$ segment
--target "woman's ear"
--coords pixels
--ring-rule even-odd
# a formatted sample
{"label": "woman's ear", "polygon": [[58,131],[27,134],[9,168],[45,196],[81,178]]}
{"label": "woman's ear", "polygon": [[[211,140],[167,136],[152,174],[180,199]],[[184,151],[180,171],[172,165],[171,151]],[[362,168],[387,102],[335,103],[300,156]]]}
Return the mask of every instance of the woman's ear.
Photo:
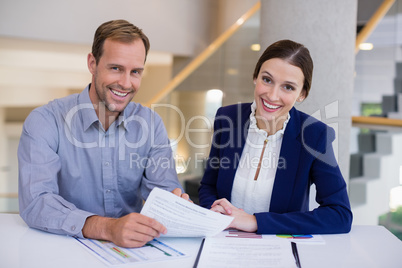
{"label": "woman's ear", "polygon": [[306,91],[303,89],[300,94],[298,98],[297,99],[298,102],[301,102],[305,99]]}

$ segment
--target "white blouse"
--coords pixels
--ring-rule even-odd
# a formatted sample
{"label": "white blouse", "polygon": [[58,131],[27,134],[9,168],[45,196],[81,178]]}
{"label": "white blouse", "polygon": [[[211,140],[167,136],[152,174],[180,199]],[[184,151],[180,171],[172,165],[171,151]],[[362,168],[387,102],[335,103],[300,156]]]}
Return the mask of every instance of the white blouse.
{"label": "white blouse", "polygon": [[[238,208],[242,209],[246,212],[250,214],[261,212],[268,212],[269,210],[276,171],[278,164],[283,136],[286,126],[290,119],[290,114],[284,123],[283,128],[279,130],[273,135],[268,136],[267,132],[258,128],[255,116],[256,104],[254,100],[251,107],[250,122],[247,138],[240,160],[235,176],[231,196],[231,203]],[[260,170],[257,168],[261,158]],[[259,170],[258,176],[255,181],[256,173]],[[264,148],[265,141],[267,142],[265,149]],[[261,156],[263,149],[265,153]]]}

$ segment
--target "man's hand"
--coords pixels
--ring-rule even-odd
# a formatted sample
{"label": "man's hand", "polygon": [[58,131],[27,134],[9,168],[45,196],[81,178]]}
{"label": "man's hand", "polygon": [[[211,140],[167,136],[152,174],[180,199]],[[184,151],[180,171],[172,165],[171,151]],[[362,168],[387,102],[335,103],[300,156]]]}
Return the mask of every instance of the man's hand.
{"label": "man's hand", "polygon": [[234,217],[234,219],[228,227],[248,232],[256,232],[258,228],[257,223],[256,217],[247,213],[242,209],[240,209],[232,205],[227,199],[223,198],[215,201],[212,205],[211,210],[222,214],[227,215]]}
{"label": "man's hand", "polygon": [[84,237],[88,238],[105,240],[110,241],[119,246],[131,248],[134,247],[141,247],[156,237],[158,237],[162,234],[166,234],[167,230],[161,223],[153,219],[138,213],[131,213],[123,217],[117,219],[98,216],[92,216],[87,219],[82,230]]}
{"label": "man's hand", "polygon": [[185,193],[182,193],[181,189],[180,188],[176,188],[171,192],[174,194],[182,198],[191,202],[194,202],[189,199],[189,195]]}

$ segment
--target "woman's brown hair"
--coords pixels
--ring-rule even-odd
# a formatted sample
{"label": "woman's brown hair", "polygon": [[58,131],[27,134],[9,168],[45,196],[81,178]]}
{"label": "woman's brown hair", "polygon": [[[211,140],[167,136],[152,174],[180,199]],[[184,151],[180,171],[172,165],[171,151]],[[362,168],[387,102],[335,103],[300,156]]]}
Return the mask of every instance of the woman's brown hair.
{"label": "woman's brown hair", "polygon": [[300,68],[303,72],[304,78],[303,90],[305,90],[305,97],[307,97],[309,93],[311,87],[313,70],[313,62],[308,49],[303,45],[293,41],[289,40],[280,40],[270,45],[263,53],[259,59],[254,70],[253,79],[257,78],[263,63],[270,59],[279,58],[286,61],[292,65]]}

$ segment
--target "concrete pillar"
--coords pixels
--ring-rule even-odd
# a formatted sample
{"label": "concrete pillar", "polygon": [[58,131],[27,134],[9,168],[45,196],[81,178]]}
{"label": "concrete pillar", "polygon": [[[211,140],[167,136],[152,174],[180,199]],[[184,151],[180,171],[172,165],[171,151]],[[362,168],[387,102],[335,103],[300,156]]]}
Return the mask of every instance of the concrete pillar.
{"label": "concrete pillar", "polygon": [[309,49],[314,62],[314,69],[312,86],[310,94],[302,104],[297,106],[298,109],[320,119],[335,129],[337,138],[333,145],[344,178],[348,183],[349,177],[349,161],[350,155],[349,146],[351,123],[351,118],[354,66],[355,57],[354,50],[356,35],[357,0],[301,0],[261,0],[261,21],[260,32],[261,50],[265,49],[269,44],[282,39],[290,39],[303,44]]}
{"label": "concrete pillar", "polygon": [[7,136],[6,138],[5,123],[5,108],[1,107],[0,108],[0,193],[3,192],[4,194],[6,187],[6,173],[8,166],[8,162],[6,157],[7,155],[7,149],[6,142]]}
{"label": "concrete pillar", "polygon": [[5,108],[1,107],[0,108],[0,212],[7,212],[8,210],[8,199],[4,197],[7,196],[8,192],[8,183],[7,178],[8,172],[8,162],[6,158],[7,154],[6,138],[5,125]]}

